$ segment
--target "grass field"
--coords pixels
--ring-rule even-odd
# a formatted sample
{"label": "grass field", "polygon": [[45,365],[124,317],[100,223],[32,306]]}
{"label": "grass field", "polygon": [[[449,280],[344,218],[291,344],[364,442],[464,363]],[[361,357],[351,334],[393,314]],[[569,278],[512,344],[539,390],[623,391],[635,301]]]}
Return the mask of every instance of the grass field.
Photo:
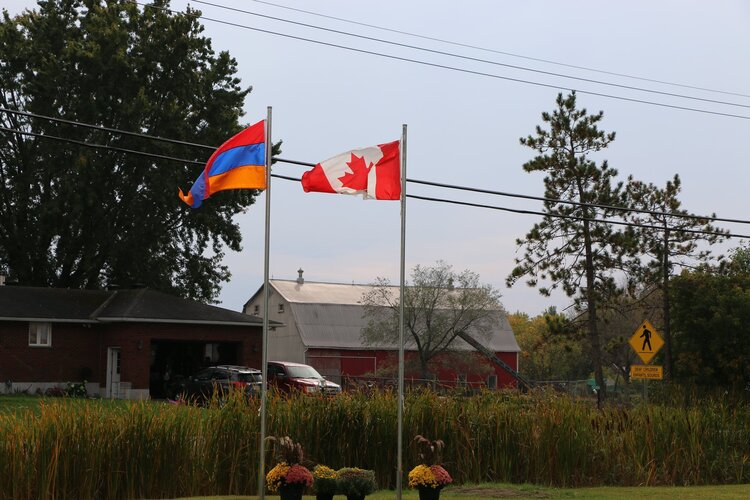
{"label": "grass field", "polygon": [[[750,498],[750,407],[745,400],[715,399],[623,407],[612,405],[599,410],[589,404],[547,392],[527,395],[484,393],[469,398],[438,395],[422,391],[407,395],[404,432],[407,437],[421,434],[446,440],[443,459],[458,485],[442,491],[443,500],[481,498],[688,498]],[[258,437],[259,419],[257,401],[236,397],[208,407],[176,405],[161,401],[137,402],[9,395],[0,397],[0,500],[30,500],[36,498],[172,498],[251,499],[255,496],[219,496],[215,494],[251,495],[257,491]],[[334,398],[270,397],[267,435],[292,436],[302,444],[308,463],[322,463],[331,467],[360,466],[375,470],[381,489],[395,485],[395,396],[391,393],[365,394],[353,393]],[[405,465],[419,463],[413,446],[404,447]],[[394,499],[396,492],[383,489],[367,500]],[[417,500],[416,491],[405,491],[403,499]],[[269,448],[265,463],[268,467],[275,461]],[[686,488],[673,485],[710,485]]]}
{"label": "grass field", "polygon": [[[38,415],[42,404],[65,404],[75,406],[87,405],[93,403],[106,407],[117,408],[126,408],[130,402],[126,400],[96,399],[52,397],[42,397],[33,395],[20,394],[16,395],[0,395],[0,415],[4,414],[15,413],[30,411]],[[163,402],[156,402],[156,404],[163,404]]]}
{"label": "grass field", "polygon": [[36,412],[38,411],[40,402],[44,399],[36,396],[22,395],[4,395],[0,397],[0,413],[4,414],[13,412],[30,410]]}
{"label": "grass field", "polygon": [[[516,500],[562,499],[605,500],[631,500],[635,498],[647,498],[651,500],[745,500],[750,498],[750,485],[707,486],[693,487],[617,487],[571,488],[567,489],[542,487],[531,485],[483,484],[481,485],[467,485],[445,489],[441,494],[441,500],[460,499],[464,500],[502,498]],[[258,496],[215,496],[213,497],[190,497],[189,500],[256,500]],[[396,498],[395,491],[380,491],[368,496],[366,500],[392,500]],[[402,498],[406,500],[418,500],[418,492],[411,490],[403,492]],[[303,496],[304,500],[314,500],[315,496]],[[343,500],[345,496],[335,496],[333,500]],[[268,494],[266,498],[277,498],[277,496]]]}

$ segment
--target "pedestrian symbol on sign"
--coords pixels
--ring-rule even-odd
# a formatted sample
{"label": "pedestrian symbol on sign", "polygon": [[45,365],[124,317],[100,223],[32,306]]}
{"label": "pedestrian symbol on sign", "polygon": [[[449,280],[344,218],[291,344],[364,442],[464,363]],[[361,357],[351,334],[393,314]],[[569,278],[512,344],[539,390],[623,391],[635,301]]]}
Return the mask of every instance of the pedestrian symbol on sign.
{"label": "pedestrian symbol on sign", "polygon": [[648,351],[652,351],[653,350],[651,344],[651,336],[652,334],[645,324],[643,326],[643,331],[640,336],[639,338],[643,338],[643,344],[641,350],[642,351],[646,351],[646,345],[648,345]]}

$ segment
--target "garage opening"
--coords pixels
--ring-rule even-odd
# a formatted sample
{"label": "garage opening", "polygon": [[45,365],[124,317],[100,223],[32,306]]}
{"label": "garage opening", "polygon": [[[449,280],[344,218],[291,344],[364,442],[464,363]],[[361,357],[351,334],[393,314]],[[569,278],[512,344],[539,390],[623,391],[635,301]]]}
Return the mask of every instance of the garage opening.
{"label": "garage opening", "polygon": [[227,364],[239,364],[241,343],[237,342],[207,342],[151,340],[151,347],[149,392],[152,399],[164,399],[171,396],[171,387],[181,380],[190,376],[204,368],[211,366]]}

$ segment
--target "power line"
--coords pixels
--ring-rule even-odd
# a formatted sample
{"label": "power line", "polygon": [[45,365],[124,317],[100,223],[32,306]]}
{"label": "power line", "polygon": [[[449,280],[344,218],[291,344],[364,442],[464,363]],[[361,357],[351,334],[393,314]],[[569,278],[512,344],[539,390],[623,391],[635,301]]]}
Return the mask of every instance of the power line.
{"label": "power line", "polygon": [[634,209],[620,206],[594,203],[587,203],[543,197],[504,192],[492,190],[454,185],[414,179],[407,179],[410,183],[420,184],[437,187],[486,194],[555,203],[559,203],[583,207],[590,207],[627,212],[634,212],[657,216],[664,216],[700,220],[745,224],[750,224],[749,220],[730,219],[711,216],[701,216],[695,215],[655,211],[642,209]]}
{"label": "power line", "polygon": [[193,0],[197,3],[272,20],[352,37],[400,47],[482,63],[551,76],[625,89],[710,103],[746,108],[750,108],[750,105],[716,100],[644,88],[574,76],[505,63],[437,50],[368,36],[290,20],[258,13],[250,11],[199,0]]}
{"label": "power line", "polygon": [[[409,194],[405,194],[406,198],[478,208],[489,209],[493,210],[525,215],[533,215],[545,217],[561,218],[570,220],[585,221],[655,230],[656,231],[662,231],[666,228],[652,225],[605,219],[590,218],[572,215],[556,214],[536,211],[516,209],[490,205],[417,195]],[[750,235],[735,234],[716,231],[710,231],[673,227],[667,227],[668,230],[673,231],[694,234],[719,236],[721,237],[749,239]],[[272,177],[290,181],[300,182],[300,178],[276,174],[271,174]]]}
{"label": "power line", "polygon": [[102,149],[154,158],[198,165],[205,165],[205,162],[200,162],[192,160],[183,159],[135,150],[100,144],[93,143],[55,136],[47,134],[42,134],[14,129],[0,126],[0,131],[16,134],[41,138],[63,142],[76,144],[80,146],[96,149]]}
{"label": "power line", "polygon": [[[583,221],[586,220],[594,222],[662,231],[666,229],[673,231],[686,233],[706,235],[714,235],[729,238],[750,238],[750,235],[739,234],[671,227],[666,228],[657,226],[604,219],[598,219],[569,215],[557,214],[534,211],[515,209],[475,203],[416,195],[406,194],[405,197],[427,201],[503,211],[512,213],[523,214]],[[203,162],[195,161],[105,145],[91,143],[44,134],[18,130],[0,126],[0,131],[23,135],[36,137],[71,143],[90,148],[103,149],[184,163],[203,165]],[[298,182],[302,179],[275,174],[271,174],[272,177]],[[629,210],[635,212],[639,210]]]}
{"label": "power line", "polygon": [[[750,224],[750,220],[733,219],[710,216],[664,212],[602,204],[594,204],[514,193],[441,183],[430,181],[407,178],[407,182],[441,188],[507,197],[564,204],[576,206],[598,208],[659,216],[742,224]],[[216,147],[155,136],[99,126],[86,123],[62,119],[0,107],[0,112],[2,112],[58,122],[125,135],[130,135],[151,140],[182,144],[208,149],[215,150]],[[104,145],[79,141],[45,134],[41,134],[0,127],[3,131],[25,135],[78,144],[86,147],[107,149],[191,164],[204,165],[204,162],[184,159]],[[308,167],[315,167],[315,163],[287,159],[276,157],[275,162],[291,164]]]}
{"label": "power line", "polygon": [[[323,14],[315,12],[272,3],[260,0],[249,0],[257,3],[272,6],[277,8],[289,10],[352,24],[413,37],[471,49],[534,61],[565,67],[649,82],[709,92],[745,97],[750,97],[750,95],[740,93],[678,83],[614,72],[583,66],[559,62],[547,59],[533,57],[454,41],[394,29],[352,20]],[[208,3],[203,1],[193,0],[197,3]]]}
{"label": "power line", "polygon": [[[536,215],[545,217],[562,218],[571,220],[586,221],[608,224],[647,229],[652,229],[658,231],[662,231],[666,228],[657,226],[605,219],[597,219],[571,215],[557,214],[534,211],[514,209],[503,207],[438,198],[406,194],[405,196],[408,198],[473,207],[482,208],[521,214]],[[667,230],[694,234],[711,235],[732,238],[750,238],[750,235],[745,235],[712,231],[708,231],[674,227],[668,227]]]}
{"label": "power line", "polygon": [[180,145],[203,148],[204,149],[216,149],[216,147],[157,136],[111,128],[97,125],[74,121],[16,110],[0,107],[0,111],[7,113],[34,118],[44,119],[52,122],[68,124],[85,128],[108,132],[151,140],[155,140]]}
{"label": "power line", "polygon": [[[713,115],[750,120],[750,116],[740,115],[670,104],[590,91],[575,89],[558,85],[549,84],[478,71],[388,54],[317,40],[294,35],[272,31],[208,17],[193,15],[204,20],[248,30],[321,45],[359,53],[431,67],[491,78],[558,90],[574,91],[582,94],[654,106]],[[158,9],[175,14],[192,15],[187,13],[134,1],[135,3],[144,7]]]}

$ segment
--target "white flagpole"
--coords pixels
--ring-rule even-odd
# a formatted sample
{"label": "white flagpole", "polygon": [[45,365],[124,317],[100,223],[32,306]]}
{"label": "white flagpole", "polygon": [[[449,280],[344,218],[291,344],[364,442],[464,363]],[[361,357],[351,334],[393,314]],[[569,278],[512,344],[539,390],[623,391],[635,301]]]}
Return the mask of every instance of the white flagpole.
{"label": "white flagpole", "polygon": [[406,223],[406,145],[407,125],[403,123],[400,147],[401,185],[401,238],[400,261],[400,284],[399,317],[398,392],[397,440],[398,444],[397,461],[397,475],[396,486],[397,500],[402,500],[403,461],[402,463],[403,434],[404,390],[404,340],[405,318],[405,245]]}
{"label": "white flagpole", "polygon": [[262,377],[260,411],[260,433],[259,452],[258,495],[260,500],[265,499],[265,454],[267,402],[267,365],[268,361],[269,303],[269,267],[270,217],[272,142],[271,138],[272,108],[268,106],[265,127],[265,151],[266,185],[265,194],[266,198],[265,213],[264,273],[263,296],[263,321],[262,344]]}

